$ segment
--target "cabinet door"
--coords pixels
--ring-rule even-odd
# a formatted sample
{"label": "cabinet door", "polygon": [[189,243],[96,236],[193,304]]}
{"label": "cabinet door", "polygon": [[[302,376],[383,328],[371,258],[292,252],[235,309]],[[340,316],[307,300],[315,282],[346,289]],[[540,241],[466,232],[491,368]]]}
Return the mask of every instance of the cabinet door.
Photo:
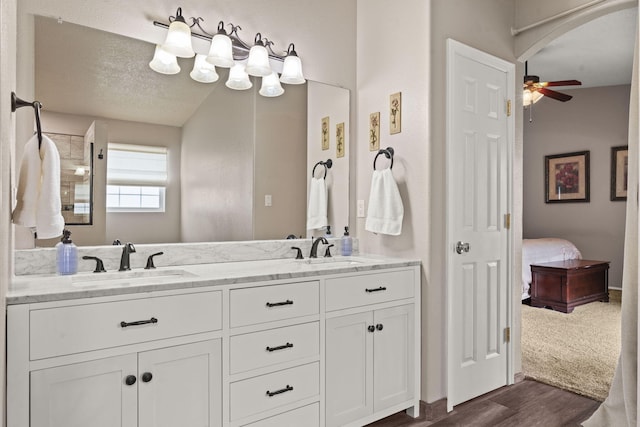
{"label": "cabinet door", "polygon": [[138,381],[129,386],[124,382],[129,375],[136,379],[137,365],[137,356],[132,354],[35,371],[31,373],[31,427],[38,427],[133,427],[137,426],[137,391]]}
{"label": "cabinet door", "polygon": [[373,355],[374,365],[374,410],[378,411],[408,400],[414,397],[414,331],[414,304],[374,311],[374,321],[376,326]]}
{"label": "cabinet door", "polygon": [[373,312],[367,312],[329,319],[326,322],[326,423],[327,427],[340,426],[373,413],[373,391],[371,386],[373,378],[373,343],[374,333],[369,331],[369,327],[373,325]]}
{"label": "cabinet door", "polygon": [[212,340],[144,352],[139,354],[139,427],[212,426],[220,426],[222,422],[221,411],[222,398],[221,369],[221,346],[220,339]]}

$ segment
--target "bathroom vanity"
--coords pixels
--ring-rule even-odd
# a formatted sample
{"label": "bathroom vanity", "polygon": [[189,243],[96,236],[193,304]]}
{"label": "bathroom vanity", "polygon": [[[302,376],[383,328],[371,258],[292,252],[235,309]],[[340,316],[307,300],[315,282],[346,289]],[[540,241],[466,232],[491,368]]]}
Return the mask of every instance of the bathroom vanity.
{"label": "bathroom vanity", "polygon": [[73,276],[36,275],[16,277],[8,297],[8,425],[14,427],[69,426],[139,426],[143,427],[208,426],[361,426],[404,409],[418,416],[420,391],[420,261],[362,256],[307,260],[281,259],[200,264],[98,274],[84,273]]}

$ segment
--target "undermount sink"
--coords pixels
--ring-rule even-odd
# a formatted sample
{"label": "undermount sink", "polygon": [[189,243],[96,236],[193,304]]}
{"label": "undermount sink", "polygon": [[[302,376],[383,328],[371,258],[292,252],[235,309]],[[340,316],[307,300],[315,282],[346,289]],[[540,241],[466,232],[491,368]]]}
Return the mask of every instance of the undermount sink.
{"label": "undermount sink", "polygon": [[321,258],[310,258],[302,260],[295,260],[298,262],[306,264],[315,265],[353,265],[362,264],[364,261],[348,257],[323,257]]}
{"label": "undermount sink", "polygon": [[105,286],[114,285],[121,286],[130,285],[159,284],[173,281],[189,277],[195,277],[196,275],[190,272],[180,269],[172,269],[168,270],[135,270],[119,272],[93,273],[89,275],[79,275],[70,277],[74,286]]}

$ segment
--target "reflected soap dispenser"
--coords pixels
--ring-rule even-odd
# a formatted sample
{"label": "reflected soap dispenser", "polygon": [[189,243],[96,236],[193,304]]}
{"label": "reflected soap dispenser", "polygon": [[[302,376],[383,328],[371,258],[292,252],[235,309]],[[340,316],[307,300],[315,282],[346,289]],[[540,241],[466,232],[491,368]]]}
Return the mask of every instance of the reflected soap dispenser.
{"label": "reflected soap dispenser", "polygon": [[341,252],[342,256],[350,256],[352,253],[352,238],[349,234],[349,226],[345,227],[345,231],[343,236],[341,239]]}
{"label": "reflected soap dispenser", "polygon": [[78,254],[77,247],[70,238],[71,232],[66,229],[63,232],[63,236],[60,242],[56,245],[57,265],[57,272],[61,275],[71,275],[77,273],[78,261]]}

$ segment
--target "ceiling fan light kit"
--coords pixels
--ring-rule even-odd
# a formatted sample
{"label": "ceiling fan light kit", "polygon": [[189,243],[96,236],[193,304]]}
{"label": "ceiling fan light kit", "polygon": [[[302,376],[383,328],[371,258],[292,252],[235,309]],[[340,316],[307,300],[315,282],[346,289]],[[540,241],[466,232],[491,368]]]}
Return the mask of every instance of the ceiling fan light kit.
{"label": "ceiling fan light kit", "polygon": [[[550,87],[567,86],[581,85],[582,83],[577,80],[568,80],[545,82],[540,82],[539,76],[531,75],[528,74],[528,63],[525,61],[525,72],[523,88],[523,107],[531,107],[536,103],[545,96],[558,101],[565,102],[571,100],[572,96],[553,90],[546,88]],[[532,122],[531,108],[530,111],[530,122]]]}

